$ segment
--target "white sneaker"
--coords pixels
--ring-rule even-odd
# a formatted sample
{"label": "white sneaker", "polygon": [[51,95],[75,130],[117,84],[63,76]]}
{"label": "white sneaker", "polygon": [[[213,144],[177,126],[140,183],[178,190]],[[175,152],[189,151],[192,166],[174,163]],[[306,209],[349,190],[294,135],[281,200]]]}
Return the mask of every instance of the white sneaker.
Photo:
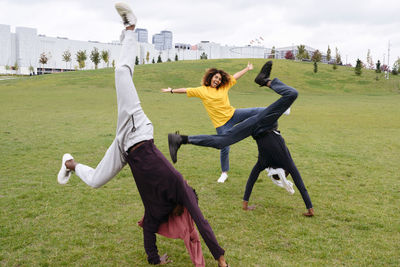
{"label": "white sneaker", "polygon": [[121,2],[115,4],[115,7],[117,11],[121,17],[124,25],[127,26],[136,25],[137,21],[137,19],[133,12],[129,6],[128,4]]}
{"label": "white sneaker", "polygon": [[227,180],[228,176],[227,173],[223,172],[225,173],[222,173],[221,175],[217,181],[219,183],[223,183]]}
{"label": "white sneaker", "polygon": [[66,168],[65,162],[69,160],[73,159],[72,155],[71,155],[67,153],[63,155],[61,168],[58,174],[58,175],[57,179],[59,184],[66,184],[68,181],[71,175],[71,173],[72,171]]}
{"label": "white sneaker", "polygon": [[[283,188],[292,195],[296,192],[295,191],[293,188],[293,183],[290,181],[286,179],[285,171],[281,168],[276,169],[270,168],[266,168],[265,170],[267,171],[268,175],[271,179],[272,182],[276,185]],[[278,175],[280,179],[278,180],[274,179],[273,176],[274,175]]]}

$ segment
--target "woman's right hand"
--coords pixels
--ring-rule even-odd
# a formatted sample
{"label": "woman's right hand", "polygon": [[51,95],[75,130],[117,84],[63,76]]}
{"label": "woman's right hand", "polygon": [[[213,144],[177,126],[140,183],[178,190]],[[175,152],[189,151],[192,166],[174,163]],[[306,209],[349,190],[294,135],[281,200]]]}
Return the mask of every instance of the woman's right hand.
{"label": "woman's right hand", "polygon": [[167,254],[166,252],[164,255],[160,257],[160,261],[159,265],[164,265],[172,262],[172,260],[170,260],[168,255]]}
{"label": "woman's right hand", "polygon": [[166,93],[171,93],[172,88],[169,87],[165,89],[161,89],[161,92]]}

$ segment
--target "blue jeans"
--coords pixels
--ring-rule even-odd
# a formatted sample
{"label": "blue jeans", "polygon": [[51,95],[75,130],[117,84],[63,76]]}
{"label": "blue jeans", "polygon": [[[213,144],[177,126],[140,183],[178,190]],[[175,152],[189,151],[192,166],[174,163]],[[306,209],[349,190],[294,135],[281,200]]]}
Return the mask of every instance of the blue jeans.
{"label": "blue jeans", "polygon": [[[216,129],[217,135],[221,135],[225,133],[237,124],[245,120],[246,119],[255,115],[262,111],[264,108],[259,107],[261,108],[250,108],[236,109],[233,115],[230,120],[229,120],[223,125],[217,128]],[[229,155],[230,147],[228,146],[223,148],[222,148],[220,152],[220,156],[221,168],[222,172],[228,172],[229,170]]]}
{"label": "blue jeans", "polygon": [[239,123],[221,135],[201,135],[189,136],[188,140],[190,144],[221,149],[227,146],[231,145],[244,139],[252,135],[255,139],[267,131],[271,130],[277,126],[277,121],[280,117],[291,105],[296,99],[298,94],[297,90],[288,86],[276,78],[272,80],[270,88],[282,96],[279,99],[267,107],[263,109],[257,114]]}

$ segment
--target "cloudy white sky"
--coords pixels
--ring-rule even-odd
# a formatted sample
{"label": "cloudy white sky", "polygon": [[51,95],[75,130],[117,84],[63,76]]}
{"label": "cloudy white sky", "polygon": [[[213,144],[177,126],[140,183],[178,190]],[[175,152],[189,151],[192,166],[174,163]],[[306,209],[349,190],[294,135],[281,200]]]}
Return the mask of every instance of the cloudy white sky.
{"label": "cloudy white sky", "polygon": [[[400,0],[341,0],[331,1],[304,0],[300,1],[290,0],[164,0],[126,0],[132,7],[138,18],[138,27],[148,29],[150,43],[152,35],[163,30],[173,31],[173,42],[196,44],[204,39],[222,44],[241,46],[248,45],[250,41],[261,36],[264,40],[263,45],[267,47],[280,47],[304,44],[326,53],[328,44],[332,51],[337,47],[344,63],[348,62],[354,65],[357,58],[365,62],[368,49],[370,49],[373,61],[387,61],[389,40],[391,45],[390,58],[390,67],[400,55]],[[0,0],[0,24],[10,25],[13,32],[16,26],[37,28],[39,34],[65,37],[76,40],[92,40],[107,42],[118,39],[121,28],[120,18],[114,9],[115,0]]]}

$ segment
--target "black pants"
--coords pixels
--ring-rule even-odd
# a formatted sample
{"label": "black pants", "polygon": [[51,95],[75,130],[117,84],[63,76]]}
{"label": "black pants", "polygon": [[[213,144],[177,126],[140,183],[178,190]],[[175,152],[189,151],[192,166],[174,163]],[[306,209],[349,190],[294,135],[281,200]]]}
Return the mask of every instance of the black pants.
{"label": "black pants", "polygon": [[275,78],[271,83],[270,88],[282,96],[269,106],[263,109],[257,114],[241,122],[222,134],[218,135],[199,135],[189,136],[188,139],[189,143],[194,145],[210,147],[221,149],[240,141],[252,135],[255,138],[266,131],[276,128],[278,119],[291,105],[296,99],[298,94],[297,90],[283,83],[279,79]]}
{"label": "black pants", "polygon": [[294,162],[282,136],[272,131],[271,131],[256,139],[259,152],[258,160],[251,172],[247,182],[243,200],[248,201],[255,183],[258,178],[261,171],[268,167],[275,168],[281,168],[288,172],[291,176],[302,197],[307,209],[308,209],[313,207],[307,190],[304,184],[300,174]]}

